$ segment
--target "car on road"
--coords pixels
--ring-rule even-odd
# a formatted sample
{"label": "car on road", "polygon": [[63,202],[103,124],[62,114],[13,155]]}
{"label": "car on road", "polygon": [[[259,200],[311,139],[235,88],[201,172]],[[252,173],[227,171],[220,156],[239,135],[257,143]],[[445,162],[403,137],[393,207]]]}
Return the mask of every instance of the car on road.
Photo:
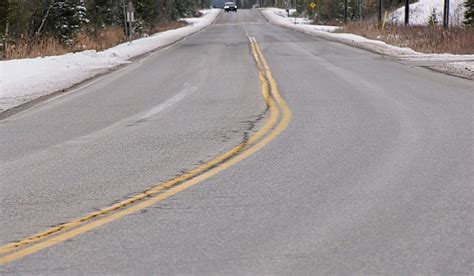
{"label": "car on road", "polygon": [[233,2],[225,2],[224,9],[225,12],[229,12],[232,11],[237,12],[237,5]]}

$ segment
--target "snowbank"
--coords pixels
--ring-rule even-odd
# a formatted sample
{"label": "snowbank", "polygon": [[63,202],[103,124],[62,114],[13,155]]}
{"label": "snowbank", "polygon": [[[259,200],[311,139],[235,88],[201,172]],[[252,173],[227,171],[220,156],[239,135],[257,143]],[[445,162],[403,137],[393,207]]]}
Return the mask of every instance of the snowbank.
{"label": "snowbank", "polygon": [[267,8],[262,11],[264,12],[271,13],[275,15],[279,16],[281,21],[287,23],[287,24],[300,25],[302,25],[298,27],[313,30],[329,32],[333,32],[337,29],[340,28],[336,26],[318,25],[309,25],[313,21],[306,18],[297,17],[297,18],[291,16],[295,10],[293,9],[290,10],[290,17],[288,17],[286,10],[277,8]]}
{"label": "snowbank", "polygon": [[401,60],[432,63],[430,67],[444,72],[468,78],[474,80],[474,55],[433,54],[425,54],[417,52],[410,48],[406,48],[390,45],[382,41],[368,39],[358,35],[343,33],[334,33],[320,28],[320,26],[308,25],[301,25],[290,23],[286,18],[282,17],[274,8],[262,9],[263,16],[272,23],[278,25],[293,29],[305,33],[321,37],[333,41],[341,42],[347,44],[374,52],[384,55],[395,57]]}
{"label": "snowbank", "polygon": [[[430,19],[433,13],[438,22],[438,24],[442,24],[443,18],[444,0],[419,0],[421,1],[411,4],[410,5],[410,13],[409,17],[410,25],[426,25],[430,24]],[[463,4],[464,0],[450,0],[450,24],[453,25],[460,26],[464,19],[464,13],[465,9]],[[394,12],[389,15],[387,21],[396,24],[404,24],[405,16],[405,7],[401,7]]]}
{"label": "snowbank", "polygon": [[177,29],[155,34],[149,37],[138,39],[128,43],[124,43],[101,52],[91,51],[86,51],[58,56],[53,56],[41,58],[0,61],[0,112],[50,93],[65,89],[117,66],[129,62],[130,58],[149,52],[154,49],[170,44],[198,31],[211,24],[216,18],[220,11],[219,9],[203,10],[204,15],[199,18],[189,18],[183,19],[191,25]]}

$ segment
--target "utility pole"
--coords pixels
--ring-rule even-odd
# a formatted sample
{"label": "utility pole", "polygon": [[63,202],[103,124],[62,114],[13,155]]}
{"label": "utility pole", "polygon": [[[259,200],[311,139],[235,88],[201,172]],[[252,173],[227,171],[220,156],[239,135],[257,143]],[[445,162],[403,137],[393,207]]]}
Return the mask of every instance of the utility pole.
{"label": "utility pole", "polygon": [[410,5],[409,0],[405,0],[405,25],[408,26],[409,24],[409,12],[410,10],[409,5],[409,3]]}
{"label": "utility pole", "polygon": [[449,29],[449,13],[450,5],[449,0],[444,0],[444,8],[443,21],[443,25],[446,31],[447,30]]}

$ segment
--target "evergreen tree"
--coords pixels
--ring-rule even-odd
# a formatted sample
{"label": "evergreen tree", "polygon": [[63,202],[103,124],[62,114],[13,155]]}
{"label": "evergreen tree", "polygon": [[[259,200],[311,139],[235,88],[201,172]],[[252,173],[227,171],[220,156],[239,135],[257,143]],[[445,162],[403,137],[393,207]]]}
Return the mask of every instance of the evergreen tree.
{"label": "evergreen tree", "polygon": [[7,20],[8,13],[8,1],[2,1],[0,4],[0,59],[3,58],[5,51],[7,40],[6,42],[7,36],[7,29],[8,19]]}
{"label": "evergreen tree", "polygon": [[88,16],[90,20],[91,24],[89,26],[94,34],[101,29],[105,27],[105,21],[107,10],[107,0],[88,0],[87,2],[87,6]]}
{"label": "evergreen tree", "polygon": [[89,22],[85,0],[58,0],[53,3],[50,11],[50,15],[47,20],[51,32],[56,36],[62,39],[66,45],[70,45],[73,41],[74,36],[82,30],[83,26]]}
{"label": "evergreen tree", "polygon": [[180,18],[183,17],[187,17],[192,16],[192,15],[196,8],[195,1],[191,0],[175,0],[175,4],[177,11],[178,14]]}
{"label": "evergreen tree", "polygon": [[316,12],[318,16],[319,23],[323,24],[327,24],[329,20],[333,20],[337,17],[337,13],[336,12],[338,8],[340,0],[331,1],[323,0],[317,0],[316,3]]}
{"label": "evergreen tree", "polygon": [[5,34],[7,22],[8,10],[8,1],[1,1],[0,4],[0,34]]}
{"label": "evergreen tree", "polygon": [[143,32],[151,29],[156,25],[157,21],[157,16],[155,13],[155,0],[134,0],[133,2],[136,12],[136,18],[137,22],[134,25],[137,32]]}
{"label": "evergreen tree", "polygon": [[4,18],[8,23],[8,35],[13,39],[29,35],[30,33],[29,31],[33,21],[34,21],[34,16],[33,16],[41,3],[37,1],[28,1],[12,0],[8,0],[8,8],[6,17]]}
{"label": "evergreen tree", "polygon": [[180,16],[176,7],[175,1],[173,0],[155,0],[156,2],[156,14],[158,23],[165,23],[170,21],[171,20],[176,20],[180,18]]}
{"label": "evergreen tree", "polygon": [[209,0],[0,0],[0,45],[5,40],[6,26],[8,21],[8,37],[11,44],[22,41],[31,45],[33,40],[43,37],[53,36],[60,39],[67,45],[71,45],[76,35],[81,32],[85,32],[94,36],[109,27],[124,27],[124,8],[129,1],[133,1],[135,8],[135,31],[142,32],[147,32],[153,29],[157,24],[164,23],[194,14],[196,8],[210,4]]}
{"label": "evergreen tree", "polygon": [[474,27],[474,0],[466,0],[464,4],[465,8],[465,12],[464,17],[465,17],[464,22],[463,22],[466,27]]}
{"label": "evergreen tree", "polygon": [[348,0],[348,20],[354,21],[359,19],[359,0]]}

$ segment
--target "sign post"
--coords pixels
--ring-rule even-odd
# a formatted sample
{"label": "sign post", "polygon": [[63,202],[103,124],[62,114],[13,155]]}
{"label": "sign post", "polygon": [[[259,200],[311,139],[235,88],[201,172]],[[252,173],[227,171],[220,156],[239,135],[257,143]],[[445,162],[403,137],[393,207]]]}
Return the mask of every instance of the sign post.
{"label": "sign post", "polygon": [[345,0],[344,3],[344,24],[348,23],[347,22],[348,10],[348,0]]}
{"label": "sign post", "polygon": [[134,11],[135,13],[134,7],[132,1],[129,1],[128,3],[127,10],[127,14],[126,19],[129,24],[129,42],[131,41],[134,33],[133,25],[134,19]]}
{"label": "sign post", "polygon": [[309,6],[312,10],[313,18],[314,21],[316,15],[315,12],[316,4],[315,2],[311,2],[309,5]]}

